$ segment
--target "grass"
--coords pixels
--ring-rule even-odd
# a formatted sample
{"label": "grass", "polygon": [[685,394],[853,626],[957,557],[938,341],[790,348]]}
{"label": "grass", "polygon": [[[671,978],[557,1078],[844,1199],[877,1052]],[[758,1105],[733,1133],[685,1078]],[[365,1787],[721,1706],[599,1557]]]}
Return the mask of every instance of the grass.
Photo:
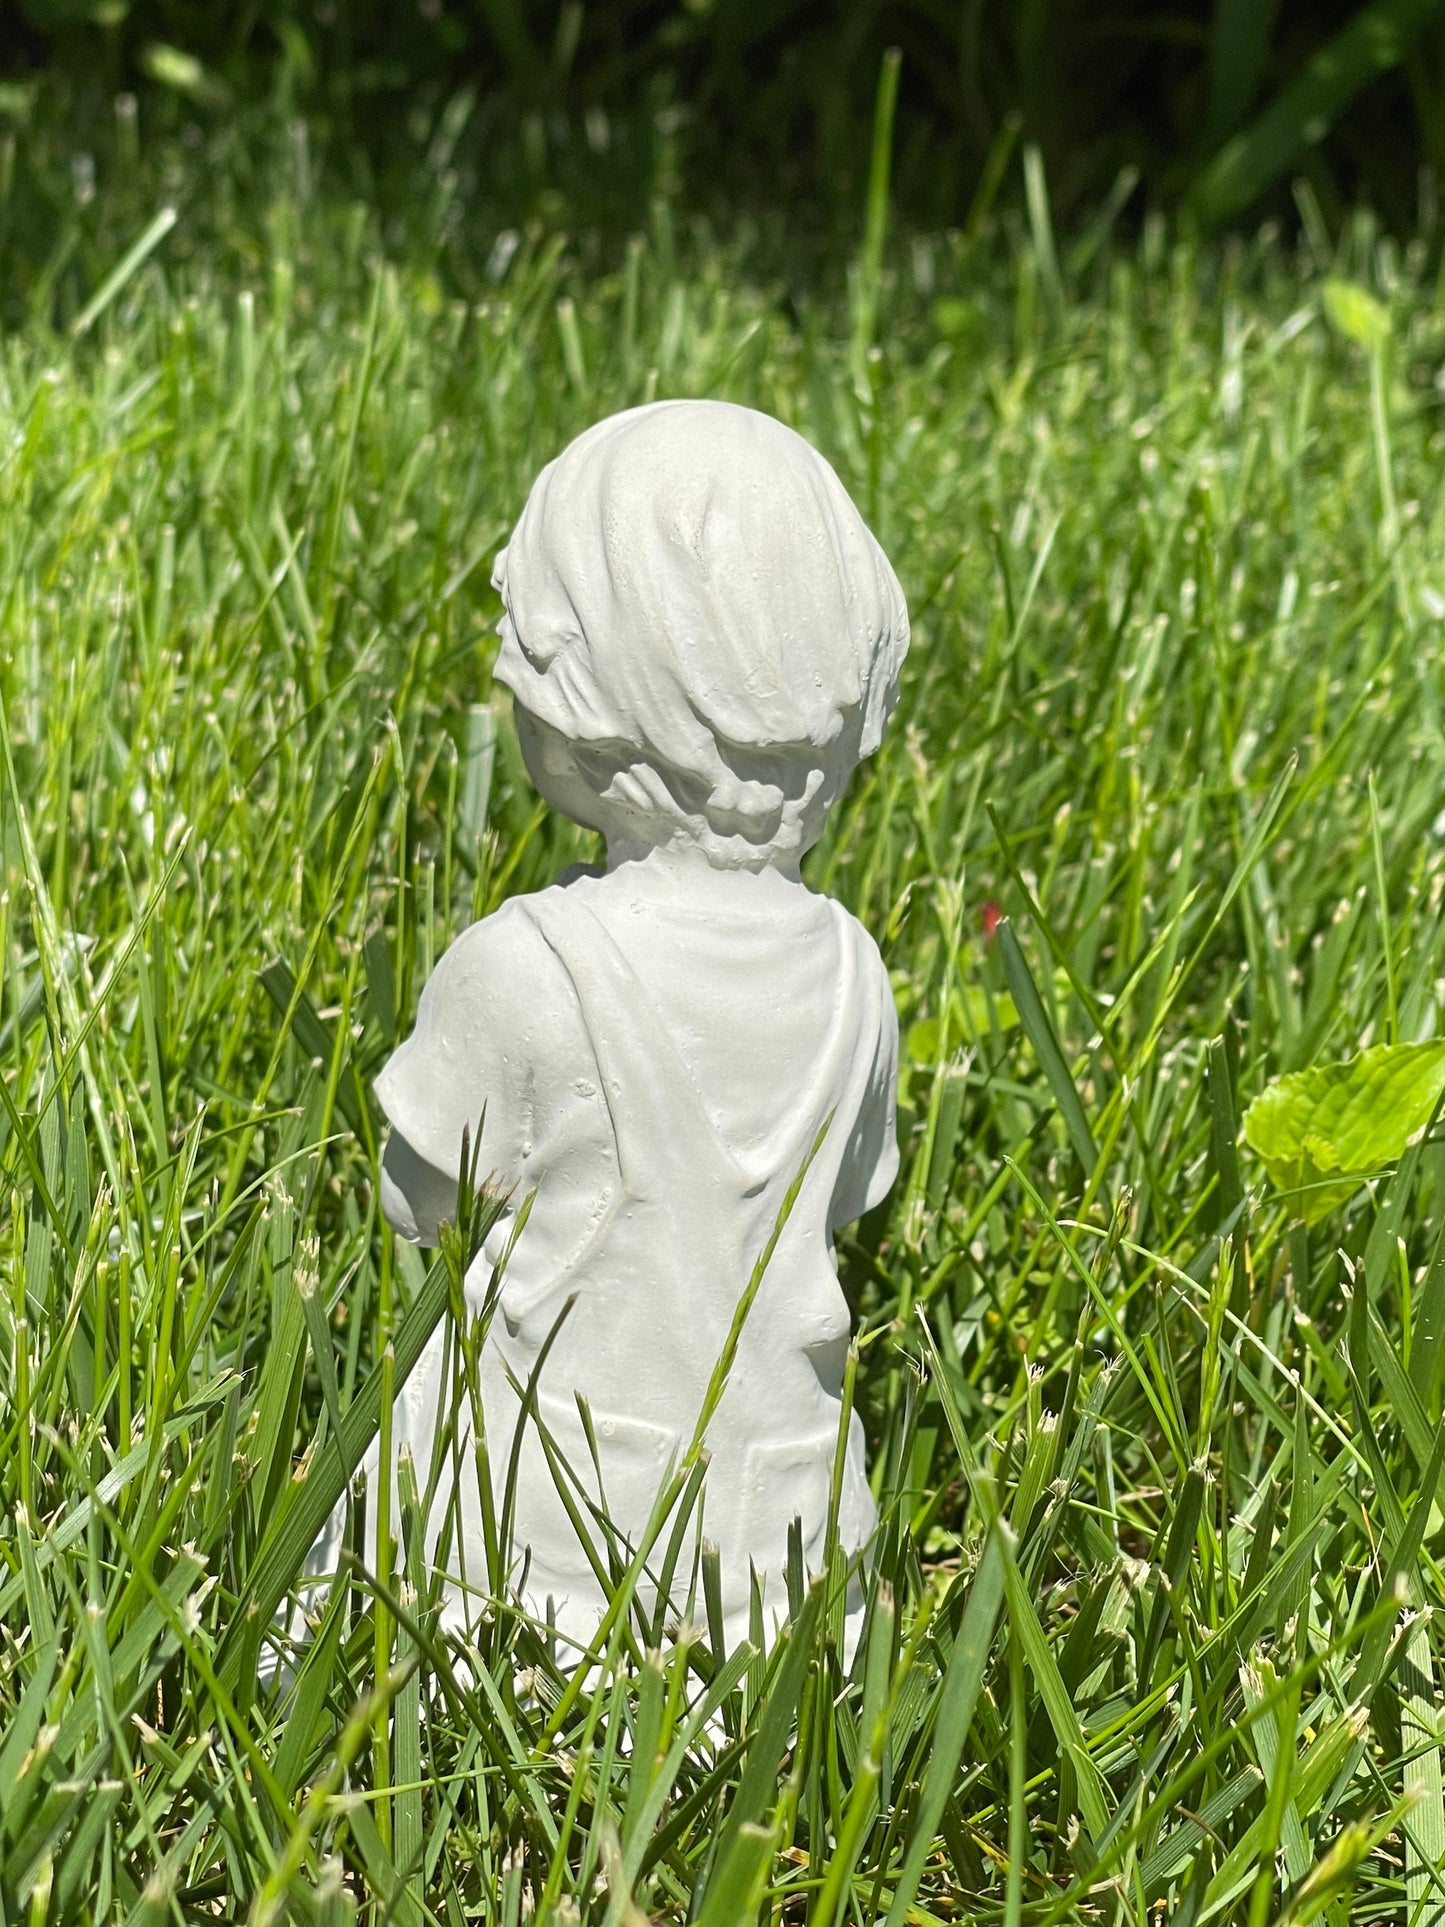
{"label": "grass", "polygon": [[[751,254],[666,219],[609,262],[546,230],[475,238],[480,292],[463,302],[425,252],[381,252],[365,219],[274,178],[244,247],[218,264],[164,236],[67,332],[44,305],[0,346],[1,839],[0,1164],[0,1912],[6,1922],[243,1920],[853,1922],[1445,1922],[1440,1599],[1445,1147],[1431,1135],[1324,1224],[1302,1230],[1238,1141],[1241,1108],[1272,1074],[1441,1026],[1444,319],[1430,277],[1431,237],[1401,249],[1360,221],[1291,252],[1269,238],[1204,254],[1152,223],[1135,243],[1053,237],[1038,169],[1026,227],[883,240],[879,203],[851,290],[788,300]],[[498,1600],[465,1655],[446,1643],[411,1529],[424,1468],[401,1480],[397,1554],[325,1596],[289,1702],[256,1683],[255,1649],[352,1454],[380,1424],[420,1331],[452,1295],[466,1229],[428,1274],[377,1219],[372,1074],[455,931],[590,847],[535,805],[490,676],[490,560],[540,463],[596,415],[662,393],[721,394],[778,412],[831,455],[908,587],[916,634],[901,711],[809,866],[876,931],[895,979],[905,1041],[898,1190],[841,1252],[858,1319],[856,1387],[884,1516],[854,1675],[839,1654],[840,1573],[799,1596],[795,1627],[769,1658],[651,1641],[624,1609],[592,1674],[561,1674],[542,1633]],[[1358,281],[1388,306],[1390,340],[1369,353],[1333,330],[1320,299],[1326,274]]]}
{"label": "grass", "polygon": [[1117,190],[1221,225],[1289,206],[1290,174],[1302,171],[1325,206],[1337,212],[1357,192],[1398,220],[1413,221],[1421,162],[1445,166],[1445,37],[1438,0],[1187,0],[1151,5],[1129,0],[1101,16],[1071,0],[876,0],[621,4],[562,14],[551,0],[423,11],[364,0],[319,13],[276,0],[179,5],[173,0],[107,0],[102,12],[27,0],[24,25],[0,47],[0,111],[60,119],[72,151],[78,128],[106,119],[118,89],[137,88],[144,121],[225,123],[259,102],[330,126],[333,159],[388,175],[437,130],[436,105],[451,92],[453,165],[490,193],[501,172],[555,188],[564,169],[570,222],[591,185],[627,149],[623,174],[648,166],[649,121],[666,121],[689,192],[719,206],[764,187],[796,220],[803,203],[849,214],[868,163],[868,105],[887,49],[903,51],[897,179],[901,201],[919,221],[953,222],[1018,137],[1043,149],[1055,194],[1073,216]]}

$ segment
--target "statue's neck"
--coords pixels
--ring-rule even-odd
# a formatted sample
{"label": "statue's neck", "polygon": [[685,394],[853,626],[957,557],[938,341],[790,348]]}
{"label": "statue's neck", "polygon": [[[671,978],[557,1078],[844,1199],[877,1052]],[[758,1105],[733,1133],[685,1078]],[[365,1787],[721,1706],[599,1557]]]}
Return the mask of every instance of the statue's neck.
{"label": "statue's neck", "polygon": [[713,893],[734,894],[740,889],[753,891],[800,884],[797,867],[770,861],[754,867],[714,864],[695,844],[675,843],[658,846],[639,846],[608,839],[606,871],[612,875],[624,870],[642,886],[695,895]]}

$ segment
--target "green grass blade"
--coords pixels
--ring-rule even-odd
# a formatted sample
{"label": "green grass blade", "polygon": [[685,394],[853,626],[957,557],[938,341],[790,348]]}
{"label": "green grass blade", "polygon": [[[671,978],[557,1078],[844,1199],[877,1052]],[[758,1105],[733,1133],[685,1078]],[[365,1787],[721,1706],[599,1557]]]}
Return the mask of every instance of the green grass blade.
{"label": "green grass blade", "polygon": [[1441,15],[1439,0],[1372,0],[1338,30],[1247,129],[1230,139],[1200,176],[1191,193],[1192,204],[1205,222],[1218,225],[1243,211],[1288,170],[1374,78],[1400,65],[1422,34]]}
{"label": "green grass blade", "polygon": [[938,1698],[932,1748],[907,1850],[886,1919],[886,1927],[902,1927],[912,1907],[962,1755],[991,1654],[994,1630],[1004,1597],[1006,1565],[1009,1557],[1006,1527],[999,1523],[992,1529],[970,1592]]}
{"label": "green grass blade", "polygon": [[999,926],[997,937],[1010,991],[1023,1028],[1037,1056],[1062,1117],[1069,1138],[1087,1179],[1093,1175],[1099,1154],[1081,1100],[1055,1032],[1011,926],[1006,921]]}

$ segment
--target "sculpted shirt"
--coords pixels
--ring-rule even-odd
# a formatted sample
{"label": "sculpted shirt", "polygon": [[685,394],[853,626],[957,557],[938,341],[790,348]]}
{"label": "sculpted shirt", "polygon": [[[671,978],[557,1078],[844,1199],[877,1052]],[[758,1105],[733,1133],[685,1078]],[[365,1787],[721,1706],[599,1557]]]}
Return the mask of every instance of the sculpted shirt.
{"label": "sculpted shirt", "polygon": [[[661,1484],[689,1443],[741,1297],[782,1217],[789,1188],[808,1167],[742,1331],[726,1390],[709,1423],[700,1533],[719,1547],[729,1641],[747,1633],[750,1565],[758,1574],[770,1618],[786,1608],[787,1530],[797,1516],[808,1567],[822,1565],[850,1320],[833,1262],[833,1232],[883,1199],[898,1169],[893,1124],[898,1030],[889,982],[873,941],[843,907],[778,874],[632,864],[516,899],[465,932],[444,956],[422,994],[416,1029],[376,1080],[394,1135],[385,1205],[404,1233],[432,1238],[440,1185],[409,1184],[407,1172],[425,1168],[455,1183],[464,1126],[475,1136],[485,1107],[478,1169],[513,1187],[512,1205],[467,1278],[469,1302],[479,1307],[524,1198],[536,1200],[508,1262],[482,1356],[482,1404],[497,1507],[514,1457],[513,1572],[529,1605],[579,1641],[594,1633],[605,1597],[557,1485],[565,1483],[607,1566],[606,1515],[623,1559],[645,1526]],[[445,1336],[439,1333],[413,1373],[396,1412],[395,1443],[410,1442],[423,1484],[439,1405]],[[467,1590],[486,1591],[479,1498],[464,1451],[459,1533],[448,1556],[458,1619]],[[845,1552],[863,1548],[876,1522],[856,1417],[846,1448],[837,1530]],[[537,1382],[537,1422],[523,1418],[520,1398],[551,1338]]]}

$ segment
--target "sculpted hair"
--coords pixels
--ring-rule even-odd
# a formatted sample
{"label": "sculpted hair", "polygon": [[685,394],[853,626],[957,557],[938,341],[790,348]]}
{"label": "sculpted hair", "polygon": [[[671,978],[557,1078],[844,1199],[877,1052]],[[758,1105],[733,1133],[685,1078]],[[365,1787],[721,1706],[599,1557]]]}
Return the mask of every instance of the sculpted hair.
{"label": "sculpted hair", "polygon": [[635,409],[600,422],[573,442],[538,478],[492,577],[505,605],[496,675],[530,716],[574,746],[583,780],[599,800],[598,826],[626,822],[646,842],[681,833],[702,843],[712,861],[733,864],[795,859],[819,835],[826,810],[859,760],[875,751],[893,703],[910,627],[897,576],[830,466],[807,442],[771,416],[723,402],[671,401]]}

